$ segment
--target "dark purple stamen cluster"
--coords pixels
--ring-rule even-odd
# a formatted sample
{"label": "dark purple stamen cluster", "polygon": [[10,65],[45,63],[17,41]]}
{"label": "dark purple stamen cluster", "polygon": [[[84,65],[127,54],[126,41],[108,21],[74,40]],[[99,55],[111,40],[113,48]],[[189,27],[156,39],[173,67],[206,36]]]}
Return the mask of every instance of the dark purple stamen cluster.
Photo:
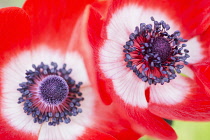
{"label": "dark purple stamen cluster", "polygon": [[150,24],[140,23],[140,29],[137,25],[134,32],[130,34],[129,39],[124,46],[125,59],[124,59],[127,64],[126,67],[130,68],[142,81],[147,82],[151,85],[152,84],[156,85],[157,83],[164,84],[165,82],[169,82],[177,76],[176,73],[181,73],[181,69],[185,66],[183,64],[187,65],[189,63],[185,60],[190,57],[189,54],[189,50],[183,48],[187,46],[186,44],[181,44],[181,42],[187,42],[187,40],[180,37],[180,31],[175,31],[172,35],[167,32],[171,27],[163,21],[157,22],[152,16],[151,19],[154,23],[154,27]]}
{"label": "dark purple stamen cluster", "polygon": [[68,85],[65,80],[61,77],[56,75],[49,75],[42,81],[40,86],[39,88],[43,101],[49,104],[59,104],[63,101],[64,101],[69,92]]}
{"label": "dark purple stamen cluster", "polygon": [[48,121],[48,125],[54,126],[60,124],[61,122],[68,123],[71,121],[70,116],[75,116],[82,112],[82,108],[78,108],[80,105],[80,101],[84,100],[80,91],[80,86],[82,85],[82,81],[76,84],[74,80],[69,76],[73,69],[66,70],[66,64],[63,64],[63,67],[59,69],[57,63],[51,62],[52,68],[42,62],[40,65],[36,66],[33,63],[32,67],[35,69],[33,70],[26,71],[26,76],[27,82],[19,83],[20,88],[16,89],[23,95],[18,99],[18,104],[23,103],[24,107],[23,108],[24,112],[28,115],[32,115],[34,119],[34,123],[38,123],[41,124]]}

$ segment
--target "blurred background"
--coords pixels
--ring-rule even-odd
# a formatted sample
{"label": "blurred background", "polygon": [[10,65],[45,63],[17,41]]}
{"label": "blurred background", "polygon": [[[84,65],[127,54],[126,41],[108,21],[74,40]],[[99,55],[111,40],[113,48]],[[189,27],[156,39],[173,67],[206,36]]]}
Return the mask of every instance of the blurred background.
{"label": "blurred background", "polygon": [[5,7],[14,6],[21,7],[23,4],[25,0],[0,0],[0,8]]}
{"label": "blurred background", "polygon": [[[173,121],[172,126],[175,130],[176,131],[178,136],[178,140],[210,140],[210,122],[195,122]],[[0,8],[5,7],[13,6],[22,7],[23,4],[25,0],[0,0]],[[153,138],[152,138],[148,136],[145,136],[140,139],[141,140],[158,140]]]}

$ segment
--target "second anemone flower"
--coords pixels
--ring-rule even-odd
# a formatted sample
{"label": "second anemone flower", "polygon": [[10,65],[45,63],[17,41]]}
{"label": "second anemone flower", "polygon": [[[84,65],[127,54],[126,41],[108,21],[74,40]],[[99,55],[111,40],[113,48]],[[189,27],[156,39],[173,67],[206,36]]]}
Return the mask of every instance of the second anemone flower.
{"label": "second anemone flower", "polygon": [[[118,102],[120,107],[126,110],[129,116],[142,126],[145,133],[163,139],[175,139],[176,137],[173,132],[165,122],[160,117],[170,119],[177,119],[195,121],[205,121],[210,120],[210,106],[209,87],[202,83],[202,78],[194,71],[194,65],[204,62],[209,56],[209,45],[208,38],[205,38],[204,32],[209,26],[210,19],[206,1],[183,2],[181,1],[166,1],[112,0],[107,12],[98,6],[93,6],[88,22],[89,26],[89,38],[94,50],[96,64],[98,69],[99,85],[103,86],[106,91],[100,93],[105,103]],[[97,23],[97,27],[94,26]]]}
{"label": "second anemone flower", "polygon": [[[105,106],[98,96],[97,89],[95,82],[95,76],[94,67],[92,61],[92,52],[87,39],[85,32],[83,32],[84,25],[82,20],[86,16],[79,16],[84,9],[87,3],[83,2],[59,0],[56,1],[28,0],[24,5],[23,9],[12,7],[0,9],[0,33],[1,69],[0,109],[0,139],[18,139],[62,140],[86,140],[90,139],[94,140],[137,139],[141,136],[137,125],[126,119],[123,112],[119,112],[114,104],[111,106]],[[88,7],[84,12],[88,14]]]}

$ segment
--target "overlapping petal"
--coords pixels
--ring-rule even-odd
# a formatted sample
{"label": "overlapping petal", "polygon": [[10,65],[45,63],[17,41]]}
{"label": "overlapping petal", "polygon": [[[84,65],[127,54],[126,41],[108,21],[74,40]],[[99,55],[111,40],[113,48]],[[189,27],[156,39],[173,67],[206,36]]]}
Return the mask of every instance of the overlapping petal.
{"label": "overlapping petal", "polygon": [[84,0],[79,2],[75,1],[57,0],[59,1],[43,1],[39,0],[35,1],[31,0],[27,0],[24,5],[23,8],[30,16],[32,29],[33,38],[33,42],[35,43],[39,43],[41,42],[50,44],[50,46],[55,47],[64,47],[68,45],[70,36],[73,30],[73,28],[79,16],[83,12],[84,8],[87,4],[89,4],[95,0]]}

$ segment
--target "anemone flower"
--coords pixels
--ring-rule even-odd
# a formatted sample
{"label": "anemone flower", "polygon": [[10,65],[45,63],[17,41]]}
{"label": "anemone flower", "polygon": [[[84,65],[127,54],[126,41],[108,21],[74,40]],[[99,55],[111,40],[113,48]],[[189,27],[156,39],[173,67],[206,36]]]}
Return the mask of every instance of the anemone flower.
{"label": "anemone flower", "polygon": [[[104,105],[98,96],[93,63],[92,62],[91,48],[88,43],[84,28],[83,20],[86,14],[79,16],[90,1],[82,2],[60,0],[54,1],[28,0],[24,5],[23,9],[13,7],[0,9],[0,39],[1,57],[0,68],[1,72],[0,111],[0,139],[38,139],[51,140],[60,139],[79,140],[98,139],[102,140],[129,139],[137,139],[141,136],[137,126],[124,117],[124,112],[118,110],[117,106],[113,105],[109,106]],[[84,13],[88,13],[88,6]]]}
{"label": "anemone flower", "polygon": [[209,14],[209,2],[205,1],[154,1],[150,0],[146,1],[140,0],[112,0],[107,8],[102,9],[103,5],[98,4],[97,6],[93,5],[88,22],[89,39],[94,49],[95,60],[98,76],[98,82],[101,88],[108,89],[100,92],[103,100],[107,105],[113,102],[119,103],[119,108],[125,109],[128,115],[144,128],[142,129],[144,133],[163,139],[177,139],[173,131],[161,118],[186,120],[193,121],[205,121],[210,120],[210,105],[208,68],[204,74],[202,72],[208,63],[203,63],[209,56],[209,41],[208,37],[209,31],[209,23],[210,19]]}

